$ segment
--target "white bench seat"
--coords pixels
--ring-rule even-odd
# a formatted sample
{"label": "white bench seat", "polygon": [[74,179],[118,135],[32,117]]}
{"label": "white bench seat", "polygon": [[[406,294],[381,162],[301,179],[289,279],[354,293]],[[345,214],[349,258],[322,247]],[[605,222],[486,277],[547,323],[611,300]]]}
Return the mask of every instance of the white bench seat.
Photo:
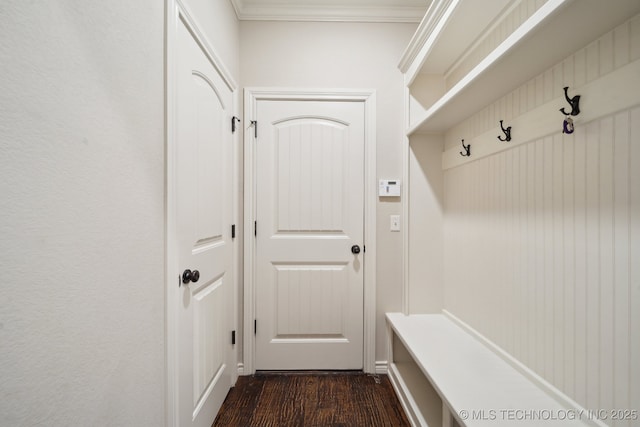
{"label": "white bench seat", "polygon": [[[393,358],[390,364],[390,375],[405,408],[413,406],[409,412],[419,412],[420,407],[438,408],[440,402],[423,405],[415,401],[424,397],[424,390],[411,390],[411,383],[416,384],[415,379],[406,377],[421,373],[426,378],[441,400],[442,413],[435,417],[419,413],[412,416],[414,424],[425,425],[433,420],[445,426],[458,424],[465,426],[574,426],[603,425],[590,419],[589,413],[578,407],[567,405],[568,397],[564,401],[528,377],[446,316],[441,314],[423,315],[406,315],[399,313],[387,313],[387,319],[392,337]],[[406,367],[407,363],[399,353],[406,351],[419,369]]]}

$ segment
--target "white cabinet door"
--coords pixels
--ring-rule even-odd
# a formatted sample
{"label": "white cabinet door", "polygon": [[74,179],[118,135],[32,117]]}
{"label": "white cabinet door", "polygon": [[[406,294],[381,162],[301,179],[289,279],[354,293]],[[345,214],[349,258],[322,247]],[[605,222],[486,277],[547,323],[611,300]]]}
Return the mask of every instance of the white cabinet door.
{"label": "white cabinet door", "polygon": [[232,250],[230,228],[232,211],[231,176],[231,134],[232,92],[182,22],[178,26],[176,108],[176,209],[178,260],[180,272],[188,270],[199,273],[199,278],[192,277],[181,284],[179,301],[173,301],[178,307],[178,384],[179,426],[205,426],[210,427],[231,385],[231,367],[229,363],[233,296],[231,275],[232,269]]}
{"label": "white cabinet door", "polygon": [[257,175],[256,309],[257,319],[256,344],[256,370],[317,369],[363,369],[363,285],[364,257],[363,238],[364,216],[364,106],[363,102],[331,101],[259,100],[257,106],[258,137],[256,141]]}

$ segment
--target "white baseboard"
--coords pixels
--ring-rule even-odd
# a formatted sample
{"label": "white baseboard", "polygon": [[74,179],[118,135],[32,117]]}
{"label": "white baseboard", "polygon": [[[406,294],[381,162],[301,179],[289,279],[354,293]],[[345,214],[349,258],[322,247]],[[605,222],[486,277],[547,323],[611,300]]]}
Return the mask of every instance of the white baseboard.
{"label": "white baseboard", "polygon": [[375,364],[375,373],[379,375],[384,375],[388,374],[388,362],[386,361],[376,361]]}

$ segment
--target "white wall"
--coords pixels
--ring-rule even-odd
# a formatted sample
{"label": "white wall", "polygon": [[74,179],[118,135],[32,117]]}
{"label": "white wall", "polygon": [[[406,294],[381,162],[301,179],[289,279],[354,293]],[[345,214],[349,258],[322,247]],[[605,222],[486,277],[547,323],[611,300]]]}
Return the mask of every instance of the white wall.
{"label": "white wall", "polygon": [[[472,326],[585,407],[593,410],[636,409],[640,407],[640,276],[640,125],[640,106],[577,125],[574,135],[563,135],[560,131],[562,116],[558,116],[559,131],[509,150],[445,171],[445,308]],[[563,94],[562,86],[579,87],[631,62],[640,60],[640,17],[636,17],[578,52],[450,131],[450,135],[478,135],[495,126],[499,119],[516,117]],[[605,422],[618,426],[637,425],[637,421],[613,422],[610,418]],[[639,94],[637,86],[628,87]],[[447,136],[449,144],[456,138]]]}
{"label": "white wall", "polygon": [[408,235],[408,264],[407,309],[409,314],[441,313],[444,303],[443,268],[443,222],[444,206],[443,175],[441,157],[444,139],[442,135],[427,135],[417,134],[411,136],[408,153],[408,174],[409,178],[408,217],[409,226]]}
{"label": "white wall", "polygon": [[164,116],[163,48],[164,12],[163,2],[95,1],[17,1],[3,1],[0,13],[0,89],[2,93],[0,163],[0,190],[2,291],[0,295],[0,394],[0,424],[8,426],[63,425],[163,425],[164,416]]}
{"label": "white wall", "polygon": [[[74,426],[95,425],[128,426],[160,426],[165,424],[165,278],[164,61],[165,9],[164,1],[35,1],[5,0],[0,7],[0,136],[0,264],[2,268],[2,291],[0,295],[0,426]],[[189,5],[207,37],[235,78],[239,79],[238,24],[229,2],[189,0]]]}
{"label": "white wall", "polygon": [[[241,25],[241,86],[321,88],[372,88],[377,90],[377,169],[379,178],[402,178],[401,146],[403,135],[403,124],[402,76],[397,67],[399,58],[416,28],[415,24],[318,23],[272,22],[259,22],[243,21]],[[400,311],[402,302],[402,252],[401,233],[389,232],[389,215],[401,213],[400,200],[378,201],[377,250],[377,327],[376,360],[386,360],[384,311]]]}

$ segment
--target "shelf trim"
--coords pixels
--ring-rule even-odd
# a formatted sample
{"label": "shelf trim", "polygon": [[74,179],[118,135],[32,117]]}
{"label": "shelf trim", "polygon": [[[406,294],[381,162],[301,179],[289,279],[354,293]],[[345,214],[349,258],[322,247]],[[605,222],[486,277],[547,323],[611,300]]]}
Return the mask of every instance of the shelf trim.
{"label": "shelf trim", "polygon": [[505,55],[513,49],[547,19],[572,0],[549,0],[501,43],[488,55],[448,91],[423,113],[421,118],[412,126],[406,132],[409,136],[419,131],[421,127],[447,106],[451,101],[464,92],[476,79],[493,66]]}
{"label": "shelf trim", "polygon": [[423,58],[419,65],[414,63],[416,59],[425,46],[429,46],[429,50],[433,45],[435,40],[447,23],[450,16],[461,0],[440,0],[432,3],[409,43],[407,47],[403,53],[398,67],[402,73],[410,75],[410,81],[407,85],[414,80],[417,74],[417,70],[422,67],[428,54],[423,55]]}

